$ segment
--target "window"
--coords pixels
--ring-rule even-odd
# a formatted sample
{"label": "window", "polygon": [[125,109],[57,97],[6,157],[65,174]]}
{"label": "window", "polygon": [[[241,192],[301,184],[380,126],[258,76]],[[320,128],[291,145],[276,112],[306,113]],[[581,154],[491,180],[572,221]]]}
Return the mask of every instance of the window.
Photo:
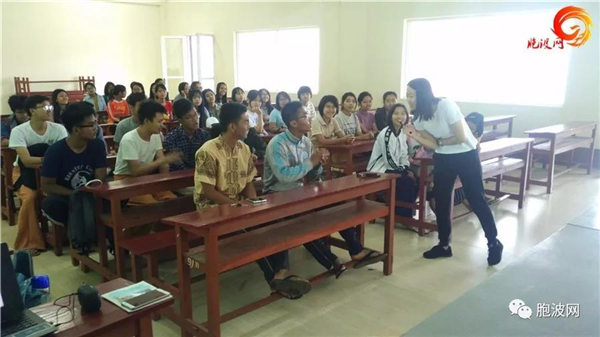
{"label": "window", "polygon": [[319,28],[300,28],[296,29],[285,29],[273,31],[236,32],[236,85],[246,90],[266,88],[272,92],[282,91],[295,92],[303,85],[309,86],[314,94],[318,93],[319,87]]}
{"label": "window", "polygon": [[172,93],[178,93],[177,87],[180,82],[186,81],[190,83],[193,81],[200,81],[203,88],[214,88],[215,83],[214,74],[214,56],[213,35],[191,35],[189,36],[163,36],[161,45],[162,49],[162,63],[163,73],[168,91]]}
{"label": "window", "polygon": [[406,20],[405,25],[403,76],[402,90],[405,92],[407,82],[414,78],[423,77],[430,81],[435,95],[439,97],[449,97],[455,101],[538,106],[560,106],[564,103],[571,47],[564,43],[564,49],[527,49],[527,42],[532,38],[550,38],[551,47],[555,36],[551,29],[555,11],[515,13],[485,16],[414,20]]}

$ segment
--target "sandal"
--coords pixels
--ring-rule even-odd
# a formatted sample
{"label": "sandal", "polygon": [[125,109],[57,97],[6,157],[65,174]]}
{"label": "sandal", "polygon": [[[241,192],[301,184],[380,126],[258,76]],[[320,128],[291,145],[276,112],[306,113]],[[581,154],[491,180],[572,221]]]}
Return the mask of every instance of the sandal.
{"label": "sandal", "polygon": [[382,261],[387,257],[387,253],[382,253],[372,250],[370,250],[363,258],[359,260],[355,260],[354,268],[357,269],[361,268],[368,265],[376,263]]}
{"label": "sandal", "polygon": [[312,287],[309,281],[301,278],[296,275],[290,275],[283,279],[273,279],[270,283],[271,288],[274,293],[277,293],[282,296],[289,299],[298,299],[310,291]]}
{"label": "sandal", "polygon": [[341,264],[334,264],[332,268],[330,270],[335,276],[337,280],[347,269],[347,267],[343,264],[339,263]]}

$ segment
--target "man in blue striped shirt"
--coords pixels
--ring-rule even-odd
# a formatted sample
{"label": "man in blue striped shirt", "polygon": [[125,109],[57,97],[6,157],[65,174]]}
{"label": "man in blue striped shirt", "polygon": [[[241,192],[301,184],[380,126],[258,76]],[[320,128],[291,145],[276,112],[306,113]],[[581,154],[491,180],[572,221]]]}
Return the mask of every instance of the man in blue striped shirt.
{"label": "man in blue striped shirt", "polygon": [[[322,171],[322,164],[326,159],[326,150],[317,149],[313,151],[310,139],[304,135],[311,129],[307,114],[300,102],[295,101],[285,105],[282,113],[282,117],[287,127],[286,131],[274,137],[269,143],[266,150],[263,181],[265,193],[280,192],[303,186],[304,177],[309,182],[319,182]],[[364,248],[360,242],[358,228],[354,227],[339,232],[347,244],[351,258],[356,261],[355,268],[358,268],[381,261],[386,257],[382,253]],[[322,240],[315,240],[304,245],[319,263],[339,277],[345,268],[339,259],[325,244]],[[325,106],[322,101],[318,108],[321,114]]]}

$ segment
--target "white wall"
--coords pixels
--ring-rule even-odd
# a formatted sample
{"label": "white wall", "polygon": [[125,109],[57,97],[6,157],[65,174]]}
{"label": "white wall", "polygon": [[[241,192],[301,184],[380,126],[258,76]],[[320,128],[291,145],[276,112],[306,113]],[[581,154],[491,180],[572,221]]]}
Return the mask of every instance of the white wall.
{"label": "white wall", "polygon": [[[323,94],[334,94],[339,96],[346,91],[360,92],[368,89],[373,95],[375,104],[379,106],[383,92],[390,90],[400,91],[400,85],[411,79],[402,78],[401,67],[404,26],[404,20],[411,18],[481,14],[551,8],[557,10],[567,5],[578,5],[584,8],[591,14],[594,25],[592,37],[583,47],[573,50],[565,104],[562,108],[532,107],[458,102],[464,113],[479,111],[487,115],[517,114],[514,135],[521,135],[524,130],[571,120],[600,120],[600,102],[598,97],[600,92],[600,8],[597,3],[396,3],[348,3],[177,3],[169,2],[161,6],[164,34],[183,35],[199,33],[211,33],[215,35],[215,55],[216,81],[223,81],[234,88],[234,45],[235,31],[266,29],[285,27],[319,26],[321,30],[321,46],[320,93],[312,99],[316,103]],[[261,47],[257,52],[274,52]]]}
{"label": "white wall", "polygon": [[[321,31],[320,76],[320,93],[313,98],[316,104],[323,94],[334,94],[340,96],[343,92],[368,90],[374,95],[374,104],[379,105],[383,91],[397,90],[410,79],[402,78],[401,67],[404,20],[410,18],[446,16],[551,8],[557,10],[567,5],[578,5],[585,8],[592,16],[594,26],[591,38],[582,48],[573,49],[565,103],[562,108],[531,107],[459,102],[464,113],[479,111],[487,115],[516,114],[515,135],[520,135],[524,130],[571,120],[600,120],[600,7],[597,2],[571,3],[366,3],[333,2],[327,3],[228,3],[154,2],[148,5],[138,4],[81,1],[72,3],[2,3],[2,113],[8,113],[6,100],[14,91],[13,76],[28,76],[33,79],[63,78],[81,75],[95,75],[100,89],[107,80],[127,84],[133,80],[143,81],[147,90],[150,82],[161,74],[160,36],[210,33],[215,35],[215,61],[216,81],[225,81],[231,90],[234,86],[234,44],[236,31],[308,26],[319,26]],[[264,46],[259,46],[257,53],[275,52]]]}
{"label": "white wall", "polygon": [[[134,80],[142,82],[146,88],[157,77],[161,75],[160,32],[160,8],[158,4],[135,4],[92,1],[78,1],[74,2],[2,2],[2,78],[1,101],[3,114],[10,113],[7,103],[8,97],[15,92],[13,77],[28,77],[32,80],[76,79],[78,75],[87,76],[95,76],[98,91],[102,92],[105,82],[109,81],[126,86],[129,92],[129,83]],[[34,90],[52,90],[60,86],[44,87],[40,85],[30,88]],[[67,90],[75,88],[64,84],[63,88]]]}

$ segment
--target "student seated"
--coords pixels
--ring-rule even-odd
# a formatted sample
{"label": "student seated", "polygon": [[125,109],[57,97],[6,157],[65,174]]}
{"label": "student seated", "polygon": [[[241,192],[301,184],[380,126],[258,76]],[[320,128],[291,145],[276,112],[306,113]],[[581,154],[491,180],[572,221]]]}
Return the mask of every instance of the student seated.
{"label": "student seated", "polygon": [[127,103],[124,99],[126,96],[126,90],[125,86],[119,84],[114,87],[113,92],[113,97],[108,103],[107,109],[108,119],[109,124],[117,123],[121,120],[129,116],[130,112],[129,107]]}
{"label": "student seated", "polygon": [[316,110],[312,102],[310,101],[313,95],[311,90],[310,87],[306,86],[301,86],[298,90],[297,94],[298,98],[298,99],[302,104],[307,114],[309,122],[310,123],[315,116],[316,114]]}
{"label": "student seated", "polygon": [[[38,156],[29,151],[40,144],[47,146],[54,144],[67,136],[67,130],[60,124],[52,122],[53,118],[53,109],[47,97],[35,95],[25,99],[24,107],[31,119],[19,125],[12,130],[9,142],[9,147],[15,150],[22,165],[26,169],[36,169],[40,167],[44,159],[42,151]],[[33,183],[30,174],[28,174],[29,179],[25,179],[26,175],[16,167],[13,173],[13,179],[18,197],[21,201],[21,205],[17,219],[18,231],[14,246],[15,249],[28,249],[32,255],[38,255],[40,251],[45,250],[45,243],[38,224],[37,210],[40,208],[37,204],[39,190],[35,183],[35,174],[33,174]],[[16,179],[22,174],[22,179]]]}
{"label": "student seated", "polygon": [[166,113],[164,114],[163,118],[165,121],[172,120],[172,113],[173,107],[172,103],[167,97],[167,92],[166,88],[164,84],[159,83],[155,85],[155,92],[156,96],[155,101],[162,105],[165,109]]}
{"label": "student seated", "polygon": [[[163,148],[159,134],[162,124],[163,117],[166,112],[164,107],[156,101],[146,100],[140,104],[138,112],[139,126],[135,129],[125,134],[119,144],[114,174],[115,180],[152,174],[157,172],[162,173],[169,173],[169,164],[181,161],[181,152],[175,152],[164,155]],[[135,205],[152,204],[161,201],[172,199],[176,197],[174,194],[168,191],[139,196],[129,199],[129,205]]]}
{"label": "student seated", "polygon": [[[252,179],[257,175],[250,150],[241,140],[247,137],[249,125],[246,109],[243,105],[235,103],[227,103],[222,106],[221,111],[220,123],[212,126],[215,130],[219,131],[219,136],[206,142],[196,153],[195,187],[194,200],[198,210],[217,205],[228,205],[239,201],[244,198],[253,198],[257,196]],[[296,299],[301,297],[312,288],[308,281],[290,273],[288,253],[284,251],[272,255],[257,261],[271,290],[289,299]]]}
{"label": "student seated", "polygon": [[190,99],[192,103],[195,108],[199,118],[199,122],[200,128],[205,129],[207,128],[206,122],[210,115],[210,114],[203,104],[203,100],[202,91],[195,89],[190,89],[189,94]]}
{"label": "student seated", "polygon": [[238,103],[243,105],[247,105],[247,103],[245,100],[245,91],[240,87],[236,87],[232,90],[231,101],[233,103]]}
{"label": "student seated", "polygon": [[348,136],[354,136],[357,140],[370,139],[374,139],[374,133],[370,131],[364,135],[361,129],[360,124],[358,117],[355,112],[356,108],[356,97],[352,92],[347,92],[342,96],[341,105],[341,113],[339,113],[334,117],[338,123],[343,133]]}
{"label": "student seated", "polygon": [[192,81],[190,85],[190,90],[197,90],[201,92],[203,90],[200,81]]}
{"label": "student seated", "polygon": [[6,148],[9,144],[9,140],[12,129],[19,125],[28,121],[29,117],[24,108],[24,103],[27,98],[28,97],[24,96],[13,95],[9,97],[8,102],[10,108],[13,113],[11,117],[3,119],[1,123],[1,146]]}
{"label": "student seated", "polygon": [[271,112],[273,109],[273,107],[271,103],[271,99],[270,94],[268,90],[264,88],[263,88],[259,90],[259,92],[261,100],[261,106],[260,108],[262,112],[263,118],[263,122],[265,130],[269,131],[270,130],[269,121],[269,116]]}
{"label": "student seated", "polygon": [[109,81],[110,82],[106,82],[104,88],[104,94],[103,98],[104,98],[106,105],[112,98],[115,85],[114,83]]}
{"label": "student seated", "polygon": [[173,106],[174,114],[179,122],[180,126],[170,131],[165,137],[164,148],[167,153],[178,152],[182,153],[182,162],[174,162],[170,164],[170,170],[174,171],[186,169],[195,168],[195,155],[197,151],[209,138],[209,134],[205,131],[199,128],[199,120],[197,112],[192,103],[186,99],[182,99],[175,102]]}
{"label": "student seated", "polygon": [[[104,182],[107,172],[106,150],[103,141],[96,138],[97,121],[93,107],[85,101],[69,105],[62,116],[63,124],[69,134],[67,138],[60,140],[49,147],[44,157],[41,173],[41,190],[47,195],[42,204],[42,211],[47,218],[57,224],[66,225],[68,221],[70,204],[69,200],[72,193],[96,178]],[[87,247],[80,247],[76,244],[75,247],[87,251]]]}
{"label": "student seated", "polygon": [[127,98],[127,103],[131,112],[131,116],[124,119],[117,124],[113,140],[116,145],[118,145],[125,134],[133,130],[138,127],[139,123],[138,111],[140,105],[146,98],[144,94],[140,93],[131,93]]}
{"label": "student seated", "polygon": [[141,93],[145,95],[145,90],[143,84],[139,82],[135,81],[134,81],[130,83],[130,88],[132,93]]}
{"label": "student seated", "polygon": [[189,97],[189,93],[190,87],[188,83],[189,82],[181,82],[178,84],[178,88],[179,94],[174,98],[173,103],[178,101],[179,100],[184,99]]}
{"label": "student seated", "polygon": [[93,82],[87,82],[84,86],[84,90],[86,91],[86,95],[84,97],[83,101],[92,104],[96,112],[101,111],[107,111],[107,105],[105,101],[103,96],[96,93],[96,88]]}
{"label": "student seated", "polygon": [[286,126],[282,118],[282,114],[281,112],[287,103],[291,102],[291,99],[288,93],[282,91],[277,94],[275,108],[271,112],[269,116],[269,130],[274,133],[278,133],[282,132],[286,130]]}
{"label": "student seated", "polygon": [[354,140],[354,136],[350,135],[346,136],[340,128],[337,121],[334,117],[338,110],[339,106],[337,98],[332,95],[323,96],[318,106],[318,113],[312,121],[311,124],[311,139],[314,146],[319,147],[336,144],[351,144]]}
{"label": "student seated", "polygon": [[[303,178],[312,183],[318,181],[322,171],[322,164],[326,159],[325,152],[318,148],[313,149],[311,142],[305,135],[311,130],[306,111],[298,100],[287,104],[283,109],[282,117],[287,126],[287,130],[273,138],[267,146],[265,160],[263,180],[265,193],[286,191],[303,186]],[[360,244],[358,226],[339,231],[346,242],[352,260],[356,261],[355,268],[360,268],[383,260],[386,256],[379,252],[366,249]],[[338,277],[346,269],[338,257],[324,244],[323,240],[315,240],[304,245],[319,262]]]}
{"label": "student seated", "polygon": [[212,117],[219,118],[220,105],[217,105],[215,101],[215,93],[210,89],[206,89],[202,91],[203,99],[203,103],[205,108],[209,113],[211,118]]}
{"label": "student seated", "polygon": [[[379,134],[374,145],[369,162],[367,166],[367,170],[372,172],[401,174],[396,180],[396,200],[411,203],[415,202],[418,192],[418,185],[415,173],[409,169],[410,164],[409,157],[410,148],[406,133],[404,132],[403,127],[409,123],[409,116],[407,107],[403,104],[396,104],[392,108],[388,117],[388,125]],[[397,215],[408,217],[413,217],[413,209],[397,206],[395,211]]]}
{"label": "student seated", "polygon": [[384,128],[388,125],[388,115],[393,105],[397,104],[398,95],[393,91],[386,91],[383,96],[383,102],[384,106],[376,109],[375,116],[375,120],[378,130],[382,130]]}
{"label": "student seated", "polygon": [[263,114],[263,112],[261,109],[261,100],[260,93],[256,90],[250,90],[248,93],[248,109],[247,113],[249,118],[250,127],[255,129],[257,133],[261,134],[265,133]]}
{"label": "student seated", "polygon": [[56,123],[62,123],[61,119],[62,115],[66,108],[69,103],[69,97],[67,93],[64,89],[57,89],[52,92],[51,98],[51,102],[53,106],[53,121]]}
{"label": "student seated", "polygon": [[360,127],[363,134],[373,133],[374,135],[378,133],[380,129],[378,129],[375,120],[375,116],[370,111],[371,109],[372,97],[370,93],[366,91],[359,93],[358,102],[359,108],[356,114],[358,118],[360,123]]}
{"label": "student seated", "polygon": [[219,109],[224,103],[225,105],[228,101],[227,97],[227,93],[228,87],[227,89],[227,84],[223,82],[218,82],[216,88],[215,99],[215,103],[218,107]]}

